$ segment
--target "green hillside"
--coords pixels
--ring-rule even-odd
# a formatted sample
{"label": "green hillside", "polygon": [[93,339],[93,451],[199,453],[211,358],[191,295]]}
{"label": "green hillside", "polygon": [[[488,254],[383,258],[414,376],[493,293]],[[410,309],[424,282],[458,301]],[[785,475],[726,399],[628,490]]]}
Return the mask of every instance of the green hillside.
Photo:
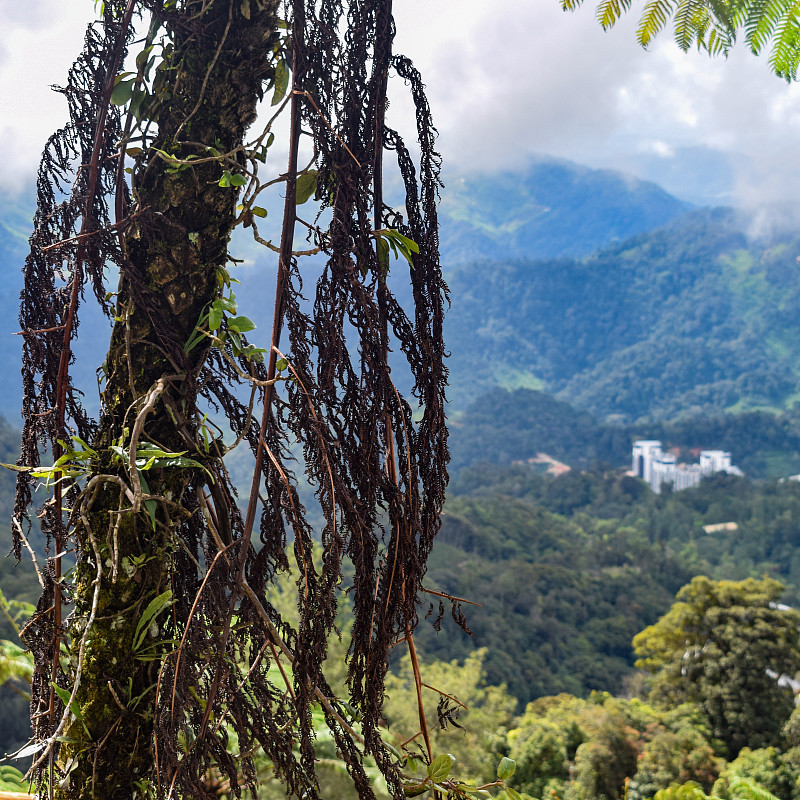
{"label": "green hillside", "polygon": [[439,212],[442,261],[446,267],[480,258],[496,259],[535,257],[584,256],[612,243],[661,226],[684,214],[692,206],[671,196],[657,185],[611,170],[594,170],[568,161],[551,158],[532,159],[522,171],[485,175],[446,175]]}
{"label": "green hillside", "polygon": [[752,479],[778,478],[800,473],[800,409],[776,414],[764,411],[741,412],[736,414],[713,411],[688,414],[675,421],[639,422],[627,425],[617,421],[603,422],[588,412],[578,410],[566,403],[542,392],[528,389],[496,389],[478,398],[463,412],[454,415],[450,425],[451,474],[457,476],[462,469],[480,461],[506,466],[516,462],[526,462],[544,453],[572,467],[584,469],[602,462],[617,468],[630,462],[632,442],[637,439],[660,439],[669,448],[679,448],[683,461],[694,462],[700,449],[721,449],[731,451],[736,464]]}
{"label": "green hillside", "polygon": [[[676,590],[699,573],[723,580],[770,575],[786,585],[786,602],[797,606],[800,600],[800,483],[758,483],[723,475],[713,476],[696,488],[656,496],[639,480],[611,470],[574,471],[559,477],[544,476],[527,466],[493,467],[485,464],[467,469],[451,487],[444,524],[431,559],[427,585],[480,604],[464,608],[473,639],[448,622],[439,636],[424,625],[417,636],[425,652],[440,659],[463,657],[477,647],[488,647],[485,663],[489,684],[504,682],[520,702],[563,691],[583,695],[596,688],[618,693],[633,670],[632,636],[666,611]],[[735,530],[706,530],[704,525],[735,523]]]}
{"label": "green hillside", "polygon": [[[448,176],[442,192],[440,239],[443,265],[481,258],[551,257],[560,254],[587,255],[610,243],[665,224],[683,214],[690,207],[654,185],[612,171],[593,170],[565,161],[539,158],[518,173],[487,176]],[[19,337],[9,335],[18,329],[18,297],[21,287],[21,267],[26,254],[33,207],[29,199],[0,194],[0,274],[3,278],[0,300],[0,362],[8,366],[11,379],[0,395],[0,414],[17,420],[21,382],[15,378],[20,349]],[[274,291],[274,255],[254,243],[249,230],[239,230],[234,237],[231,251],[245,262],[236,273],[248,290],[240,293],[240,311],[254,320],[262,331],[268,331]],[[75,346],[79,356],[72,370],[76,382],[85,392],[88,407],[97,405],[95,369],[102,363],[109,334],[108,324],[86,306],[81,313],[81,334]],[[280,207],[274,207],[258,229],[267,238],[279,236]],[[395,287],[401,297],[408,297],[407,277],[402,286]],[[387,175],[387,194],[392,195],[392,173]],[[399,378],[401,388],[408,390],[407,382]],[[307,233],[298,229],[299,238]]]}
{"label": "green hillside", "polygon": [[747,240],[733,211],[696,211],[655,232],[644,234],[584,260],[472,262],[453,270],[448,276],[454,304],[448,321],[448,340],[451,351],[452,401],[461,407],[491,386],[541,388],[600,416],[615,415],[629,422],[645,416],[666,419],[700,411],[790,407],[796,397],[800,346],[800,270],[797,266],[800,238],[791,238],[769,243]]}

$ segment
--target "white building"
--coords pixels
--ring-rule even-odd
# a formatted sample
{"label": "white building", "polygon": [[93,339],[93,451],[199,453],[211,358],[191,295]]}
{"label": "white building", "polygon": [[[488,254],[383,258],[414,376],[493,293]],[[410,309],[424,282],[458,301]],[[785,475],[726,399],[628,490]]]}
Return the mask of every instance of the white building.
{"label": "white building", "polygon": [[638,440],[633,443],[632,458],[632,471],[634,475],[643,479],[649,484],[654,492],[660,493],[663,483],[671,484],[674,491],[688,488],[698,485],[702,477],[720,472],[737,475],[743,475],[740,469],[732,465],[730,452],[718,450],[705,450],[700,453],[699,464],[678,464],[675,456],[671,453],[663,451],[661,442],[657,440]]}
{"label": "white building", "polygon": [[656,440],[641,440],[633,442],[633,456],[632,473],[638,477],[643,478],[646,482],[650,483],[652,479],[652,466],[655,459],[659,458],[663,455],[661,442]]}

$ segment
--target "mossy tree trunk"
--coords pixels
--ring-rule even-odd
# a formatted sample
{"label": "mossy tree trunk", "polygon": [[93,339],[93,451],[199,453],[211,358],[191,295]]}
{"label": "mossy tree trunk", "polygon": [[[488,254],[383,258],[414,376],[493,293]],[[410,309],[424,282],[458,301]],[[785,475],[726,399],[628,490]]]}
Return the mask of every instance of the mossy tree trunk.
{"label": "mossy tree trunk", "polygon": [[[171,563],[179,528],[189,512],[179,507],[188,484],[204,480],[203,470],[172,467],[146,471],[147,493],[166,499],[133,512],[117,484],[99,476],[86,497],[82,519],[75,524],[79,551],[71,631],[71,674],[81,665],[76,712],[65,731],[67,742],[60,748],[59,771],[66,776],[54,793],[59,799],[146,797],[155,780],[154,709],[161,659],[143,659],[144,651],[163,654],[173,646],[152,649],[167,611],[148,626],[137,651],[134,647],[138,624],[151,601],[172,587]],[[218,276],[227,259],[227,245],[236,215],[237,189],[218,185],[223,169],[235,170],[234,162],[211,160],[176,172],[152,150],[140,157],[133,174],[132,222],[125,229],[116,321],[107,358],[103,416],[94,449],[99,453],[95,474],[133,478],[110,448],[116,444],[127,448],[139,414],[144,420],[140,442],[149,441],[168,452],[191,451],[198,423],[186,411],[194,408],[198,374],[208,347],[199,345],[186,354],[182,352],[205,308],[220,294]],[[247,4],[237,0],[188,0],[162,14],[172,50],[156,116],[159,133],[154,147],[181,160],[235,152],[241,146],[269,73],[277,24],[272,0]],[[189,452],[190,457],[207,461],[214,456]],[[149,396],[153,410],[143,414]],[[244,164],[241,151],[233,158]]]}

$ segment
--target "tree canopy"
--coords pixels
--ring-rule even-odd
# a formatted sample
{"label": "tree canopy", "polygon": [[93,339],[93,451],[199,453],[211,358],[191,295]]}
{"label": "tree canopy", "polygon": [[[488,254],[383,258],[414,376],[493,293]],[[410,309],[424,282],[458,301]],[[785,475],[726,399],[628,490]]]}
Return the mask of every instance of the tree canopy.
{"label": "tree canopy", "polygon": [[654,702],[673,707],[683,702],[692,702],[702,709],[709,723],[712,735],[720,743],[722,752],[734,758],[743,747],[764,747],[775,743],[794,706],[793,692],[787,682],[800,668],[800,612],[778,603],[784,587],[776,580],[714,581],[699,575],[677,593],[677,601],[659,621],[635,636],[633,645],[639,659],[635,664],[653,674],[651,698]]}

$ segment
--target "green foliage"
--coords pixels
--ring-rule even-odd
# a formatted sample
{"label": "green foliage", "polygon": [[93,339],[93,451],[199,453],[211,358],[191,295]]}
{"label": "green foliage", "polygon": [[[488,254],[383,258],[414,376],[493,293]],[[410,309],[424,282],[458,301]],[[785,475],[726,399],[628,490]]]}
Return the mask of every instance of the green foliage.
{"label": "green foliage", "polygon": [[682,784],[672,784],[665,788],[659,789],[654,795],[653,800],[720,800],[714,796],[709,797],[697,783],[692,780]]}
{"label": "green foliage", "polygon": [[[637,30],[637,40],[646,48],[672,18],[675,41],[682,50],[686,51],[693,46],[710,53],[727,55],[740,32],[744,34],[744,42],[756,56],[769,47],[769,65],[775,74],[789,81],[796,79],[800,59],[800,22],[796,3],[791,0],[667,0],[651,0],[644,7]],[[604,28],[612,26],[622,14],[631,8],[632,0],[600,0],[597,10],[597,18]],[[583,0],[561,0],[562,8],[573,10],[582,4]]]}
{"label": "green foliage", "polygon": [[[596,798],[615,800],[624,796],[643,797],[633,789],[642,765],[640,750],[659,737],[678,729],[675,715],[663,714],[637,700],[621,700],[604,693],[594,693],[587,701],[566,695],[540,699],[530,704],[508,735],[510,756],[518,762],[514,785],[536,797],[566,797],[572,800],[589,800]],[[698,743],[701,749],[708,746],[701,734]],[[696,778],[690,769],[683,774]]]}
{"label": "green foliage", "polygon": [[[454,660],[449,663],[427,659],[421,663],[423,679],[430,688],[424,688],[425,714],[431,728],[431,736],[434,752],[449,752],[456,760],[459,779],[487,783],[495,779],[498,762],[505,753],[504,731],[509,727],[516,702],[502,686],[487,686],[484,667],[487,651],[479,648],[460,663]],[[406,732],[411,737],[419,728],[415,691],[410,658],[405,656],[387,679],[387,699],[384,710],[390,731]],[[456,698],[465,708],[437,692],[437,688]],[[444,731],[436,722],[440,717],[449,723]]]}
{"label": "green foliage", "polygon": [[390,251],[394,254],[395,259],[404,258],[409,266],[413,268],[413,254],[419,254],[419,246],[410,238],[393,229],[384,229],[374,232],[377,243],[379,261],[385,274],[389,267],[389,255]]}
{"label": "green foliage", "polygon": [[633,422],[643,417],[666,419],[725,410],[790,409],[798,386],[800,279],[795,261],[798,239],[790,235],[770,243],[748,241],[732,211],[696,211],[662,229],[612,246],[586,260],[499,260],[465,263],[450,270],[448,280],[454,301],[447,323],[450,346],[451,401],[462,409],[478,395],[496,386],[539,388],[598,416],[621,415],[621,421]]}
{"label": "green foliage", "polygon": [[28,795],[29,784],[20,770],[9,765],[3,764],[0,767],[0,791]]}
{"label": "green foliage", "polygon": [[668,613],[633,639],[639,666],[654,675],[650,699],[662,706],[671,707],[684,702],[695,703],[702,709],[721,752],[736,756],[743,747],[761,747],[779,742],[784,723],[789,719],[793,706],[793,693],[777,681],[780,675],[792,676],[800,667],[800,612],[778,605],[784,586],[772,579],[714,582],[705,577],[697,577],[677,594],[677,600]]}
{"label": "green foliage", "polygon": [[773,747],[754,750],[745,747],[734,760],[729,763],[720,775],[713,788],[714,793],[724,800],[773,800],[777,797],[781,800],[795,800],[800,794],[798,783],[800,776],[800,754],[796,748],[791,748],[786,751]]}
{"label": "green foliage", "polygon": [[[470,497],[454,497],[448,501],[442,530],[430,560],[429,579],[431,587],[481,603],[464,609],[477,641],[488,648],[485,663],[489,683],[505,683],[511,693],[523,703],[540,696],[565,691],[584,695],[593,689],[619,690],[632,665],[630,642],[634,634],[662,614],[676,590],[692,576],[676,556],[650,540],[644,526],[632,527],[575,513],[570,520],[537,507],[527,497],[513,498],[496,493]],[[416,637],[425,652],[440,658],[465,657],[475,646],[472,639],[461,633],[448,631],[448,638],[436,637],[428,626],[422,626]],[[553,490],[552,501],[569,505],[565,497],[555,500],[556,491],[572,492],[576,483],[568,476],[554,480],[535,478]],[[604,479],[588,477],[590,488]],[[582,476],[575,475],[579,490]]]}
{"label": "green foliage", "polygon": [[710,731],[699,709],[692,704],[683,704],[662,714],[658,725],[650,725],[647,731],[647,737],[637,763],[637,771],[628,788],[628,799],[638,800],[656,795],[666,787],[676,784],[684,785],[690,782],[701,790],[709,791],[724,765],[723,760],[714,754],[710,741]]}
{"label": "green foliage", "polygon": [[303,204],[313,197],[317,191],[318,173],[316,170],[310,170],[300,174],[297,178],[296,189],[296,201],[297,205]]}

